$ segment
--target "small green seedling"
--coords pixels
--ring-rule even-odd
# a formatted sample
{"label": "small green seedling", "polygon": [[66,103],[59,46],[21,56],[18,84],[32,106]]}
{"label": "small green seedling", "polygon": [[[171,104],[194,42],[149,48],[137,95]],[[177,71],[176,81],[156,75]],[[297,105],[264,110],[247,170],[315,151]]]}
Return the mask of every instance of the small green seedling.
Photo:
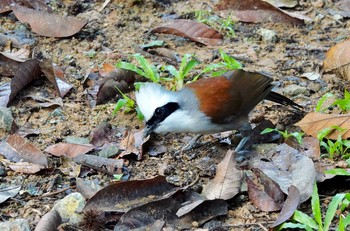
{"label": "small green seedling", "polygon": [[[322,231],[326,231],[330,230],[330,226],[332,225],[332,221],[335,216],[337,211],[344,212],[349,206],[350,197],[350,193],[346,193],[336,194],[332,199],[328,206],[324,220],[322,220],[322,216],[318,191],[316,183],[315,183],[313,191],[311,198],[311,205],[312,209],[313,217],[310,216],[298,210],[295,211],[291,219],[294,222],[287,222],[278,227],[277,231],[278,230],[286,229],[291,228],[295,228],[310,231],[315,230]],[[350,223],[350,214],[346,215],[340,214],[339,221],[337,226],[337,230],[342,231],[346,230]]]}
{"label": "small green seedling", "polygon": [[182,59],[181,62],[179,69],[178,71],[174,66],[170,65],[164,67],[165,70],[169,71],[170,74],[174,76],[174,78],[175,86],[173,90],[178,90],[182,88],[184,83],[184,80],[187,75],[195,66],[199,64],[199,61],[195,59],[193,55],[189,54],[185,54]]}
{"label": "small green seedling", "polygon": [[135,107],[135,102],[125,94],[120,91],[121,90],[117,88],[117,89],[122,96],[123,98],[118,100],[116,104],[112,113],[113,117],[114,116],[123,108],[124,108],[124,111],[127,112],[127,113],[132,111],[135,110],[137,114],[137,118],[140,120],[143,120],[144,118],[143,114],[141,112],[138,107]]}
{"label": "small green seedling", "polygon": [[279,130],[275,128],[265,128],[261,133],[261,134],[265,134],[273,132],[277,132],[281,134],[283,136],[284,140],[286,140],[292,137],[296,139],[299,144],[302,144],[302,138],[304,134],[305,133],[297,132],[289,133],[287,130],[283,131]]}
{"label": "small green seedling", "polygon": [[328,93],[324,94],[318,102],[316,106],[316,107],[315,111],[318,112],[323,112],[329,107],[323,108],[323,106],[324,102],[328,99],[333,97],[335,96],[331,93]]}
{"label": "small green seedling", "polygon": [[232,15],[230,15],[225,19],[222,18],[214,14],[212,14],[208,11],[204,11],[200,10],[202,11],[196,11],[195,14],[196,21],[206,24],[211,27],[225,34],[225,37],[232,38],[236,37],[235,36],[234,27],[235,23],[232,18]]}
{"label": "small green seedling", "polygon": [[204,69],[194,80],[194,81],[197,80],[200,75],[206,73],[211,72],[211,75],[214,76],[219,76],[230,70],[241,69],[242,69],[242,65],[232,57],[220,49],[219,50],[222,60],[221,62],[217,63],[210,64],[204,68]]}
{"label": "small green seedling", "polygon": [[344,112],[349,111],[350,109],[350,93],[346,90],[344,90],[344,98],[340,99],[338,99],[331,105],[337,106]]}
{"label": "small green seedling", "polygon": [[133,71],[142,76],[152,81],[153,82],[158,83],[160,80],[160,76],[157,67],[149,63],[145,58],[145,57],[138,53],[137,53],[132,56],[139,62],[140,66],[140,67],[137,66],[129,62],[125,62],[121,61],[116,64],[116,67]]}
{"label": "small green seedling", "polygon": [[[336,154],[346,157],[347,152],[348,153],[350,146],[350,140],[343,140],[342,138],[342,134],[346,129],[342,128],[338,126],[333,126],[324,129],[317,133],[317,138],[320,142],[320,146],[325,148],[328,154],[329,154],[329,158],[333,159]],[[334,132],[335,131],[339,132],[337,140],[335,141],[326,138],[330,133]]]}

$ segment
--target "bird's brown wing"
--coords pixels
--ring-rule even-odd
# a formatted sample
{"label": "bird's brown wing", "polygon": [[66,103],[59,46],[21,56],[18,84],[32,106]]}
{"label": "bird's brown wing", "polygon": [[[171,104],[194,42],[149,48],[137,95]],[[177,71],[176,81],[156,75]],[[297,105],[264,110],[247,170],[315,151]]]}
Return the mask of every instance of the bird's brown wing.
{"label": "bird's brown wing", "polygon": [[207,115],[211,117],[214,123],[226,123],[233,119],[237,116],[246,115],[271,91],[272,87],[271,83],[272,79],[264,75],[257,73],[248,72],[241,70],[236,70],[225,74],[225,76],[202,79],[191,83],[185,86],[194,90],[200,102],[200,109]]}

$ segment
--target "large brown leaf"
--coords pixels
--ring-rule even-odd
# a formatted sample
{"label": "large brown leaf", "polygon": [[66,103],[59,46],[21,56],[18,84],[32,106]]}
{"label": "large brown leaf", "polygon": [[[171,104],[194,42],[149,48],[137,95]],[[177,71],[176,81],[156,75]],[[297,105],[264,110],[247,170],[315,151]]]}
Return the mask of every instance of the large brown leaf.
{"label": "large brown leaf", "polygon": [[234,152],[230,149],[226,154],[224,158],[218,165],[216,175],[213,180],[210,181],[204,188],[202,194],[209,199],[222,199],[226,200],[231,198],[235,196],[239,192],[241,185],[241,181],[243,177],[242,171],[237,168],[237,164],[234,157]]}
{"label": "large brown leaf", "polygon": [[[317,138],[318,131],[319,132],[326,128],[330,128],[335,125],[345,129],[345,130],[342,134],[342,139],[346,139],[350,137],[350,114],[327,114],[316,112],[311,112],[306,115],[302,120],[295,124],[298,126],[308,135],[310,135],[316,138]],[[327,136],[327,138],[332,139],[337,139],[339,134],[339,131],[335,131],[333,132]]]}
{"label": "large brown leaf", "polygon": [[[247,0],[243,1],[231,0],[222,0],[216,5],[216,9],[222,11],[226,14],[230,15],[232,14],[236,17],[241,21],[248,22],[268,22],[266,21],[279,22],[290,23],[298,25],[303,23],[303,20],[274,6],[267,2],[260,0]],[[308,17],[302,16],[306,19]]]}
{"label": "large brown leaf", "polygon": [[41,11],[31,9],[17,5],[11,7],[16,17],[23,23],[28,23],[34,32],[40,35],[50,37],[68,37],[73,35],[80,31],[87,22],[86,20],[81,20],[71,17],[66,17],[53,14]]}
{"label": "large brown leaf", "polygon": [[173,34],[179,36],[183,37],[188,38],[192,41],[201,43],[205,45],[211,45],[213,46],[221,44],[223,40],[223,35],[218,31],[202,23],[197,22],[190,20],[180,19],[178,20],[170,21],[163,24],[153,29],[152,32],[157,33]]}

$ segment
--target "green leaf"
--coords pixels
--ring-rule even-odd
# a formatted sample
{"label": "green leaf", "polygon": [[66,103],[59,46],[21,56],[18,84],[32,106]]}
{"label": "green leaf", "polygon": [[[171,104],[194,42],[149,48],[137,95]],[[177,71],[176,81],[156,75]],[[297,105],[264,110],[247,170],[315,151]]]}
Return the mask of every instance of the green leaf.
{"label": "green leaf", "polygon": [[321,141],[322,140],[327,136],[334,130],[332,129],[328,127],[323,129],[317,133],[317,139]]}
{"label": "green leaf", "polygon": [[313,191],[311,198],[311,203],[313,214],[315,219],[318,224],[319,230],[323,230],[322,217],[321,211],[319,198],[317,186],[315,181]]}
{"label": "green leaf", "polygon": [[333,97],[334,95],[331,93],[328,93],[324,94],[318,102],[316,106],[316,107],[315,111],[317,112],[324,111],[326,108],[322,110],[321,111],[324,102],[329,98]]}
{"label": "green leaf", "polygon": [[142,121],[143,119],[144,121],[144,116],[140,110],[139,107],[136,107],[135,109],[136,111],[138,120]]}
{"label": "green leaf", "polygon": [[119,99],[115,106],[115,107],[112,113],[113,116],[116,115],[117,112],[120,111],[121,108],[126,105],[127,101],[126,99]]}
{"label": "green leaf", "polygon": [[266,128],[259,134],[265,134],[270,133],[276,131],[276,129],[272,128]]}
{"label": "green leaf", "polygon": [[176,77],[180,74],[179,73],[175,67],[171,65],[168,65],[163,68],[168,71],[171,75]]}
{"label": "green leaf", "polygon": [[164,41],[160,40],[154,40],[156,41],[151,41],[150,43],[142,45],[141,47],[142,49],[154,47],[160,47],[164,46],[165,42],[164,44]]}
{"label": "green leaf", "polygon": [[295,223],[287,222],[277,227],[277,231],[290,228],[293,229],[297,229],[311,231],[313,230],[308,226],[304,224]]}
{"label": "green leaf", "polygon": [[332,200],[329,204],[327,209],[326,214],[324,221],[324,230],[327,231],[328,231],[329,227],[339,205],[345,196],[345,194],[336,194],[332,199]]}
{"label": "green leaf", "polygon": [[180,73],[180,78],[183,79],[187,76],[187,75],[195,66],[199,64],[199,61],[195,60],[196,59],[191,59]]}
{"label": "green leaf", "polygon": [[159,75],[157,70],[155,66],[151,65],[141,54],[137,53],[133,55],[138,62],[140,63],[141,67],[144,71],[146,75],[145,77],[150,79],[151,81],[156,83],[159,82]]}
{"label": "green leaf", "polygon": [[329,174],[343,176],[350,176],[350,173],[348,172],[344,169],[338,168],[333,169],[324,171],[324,174]]}
{"label": "green leaf", "polygon": [[116,66],[118,68],[129,70],[130,70],[137,73],[138,74],[144,77],[148,78],[146,73],[141,69],[139,68],[135,65],[131,63],[127,62],[125,62],[121,61],[117,63]]}
{"label": "green leaf", "polygon": [[304,134],[299,132],[294,132],[290,134],[292,136],[297,140],[299,144],[302,144],[302,138]]}
{"label": "green leaf", "polygon": [[318,229],[318,226],[316,222],[311,217],[306,214],[302,212],[297,210],[298,211],[295,211],[292,217],[292,219],[300,223],[310,227],[314,229]]}

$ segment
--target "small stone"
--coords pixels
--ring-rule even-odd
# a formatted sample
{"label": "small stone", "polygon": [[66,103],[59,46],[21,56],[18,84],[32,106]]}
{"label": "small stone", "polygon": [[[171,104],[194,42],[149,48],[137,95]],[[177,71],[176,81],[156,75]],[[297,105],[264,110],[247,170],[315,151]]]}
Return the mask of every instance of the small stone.
{"label": "small stone", "polygon": [[310,94],[309,90],[305,87],[304,87],[294,84],[286,86],[283,90],[282,89],[284,95],[291,96],[296,96],[301,94],[307,96],[311,95]]}
{"label": "small stone", "polygon": [[192,227],[196,228],[199,227],[199,223],[197,221],[193,221],[192,223]]}
{"label": "small stone", "polygon": [[260,28],[257,32],[262,36],[262,40],[267,43],[274,42],[276,41],[277,37],[276,38],[276,33],[275,31],[262,28]]}
{"label": "small stone", "polygon": [[0,129],[5,129],[6,131],[10,131],[13,122],[13,118],[12,113],[10,108],[2,107],[0,107]]}
{"label": "small stone", "polygon": [[82,211],[86,203],[85,199],[84,198],[81,194],[76,192],[77,193],[72,193],[67,196],[58,202],[54,207],[54,208],[60,215],[63,221],[68,221],[68,223],[72,225],[76,225],[80,223],[82,219]]}
{"label": "small stone", "polygon": [[0,224],[0,230],[3,231],[30,231],[30,229],[28,221],[25,219],[15,219],[17,220],[2,222]]}

